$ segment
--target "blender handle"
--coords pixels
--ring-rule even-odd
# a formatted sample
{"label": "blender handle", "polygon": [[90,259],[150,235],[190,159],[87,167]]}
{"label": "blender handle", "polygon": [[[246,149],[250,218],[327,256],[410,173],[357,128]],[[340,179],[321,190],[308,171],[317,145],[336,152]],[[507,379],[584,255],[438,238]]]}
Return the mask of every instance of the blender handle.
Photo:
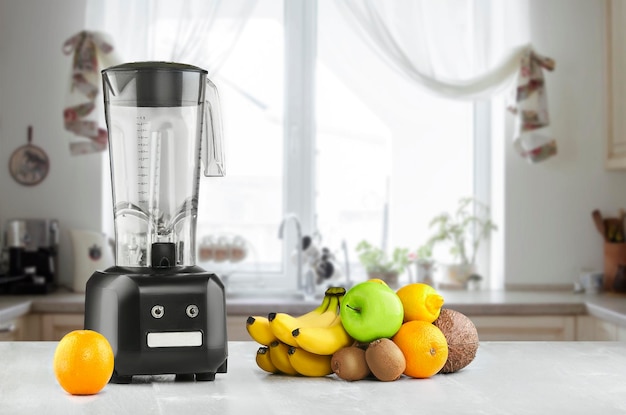
{"label": "blender handle", "polygon": [[216,87],[211,80],[207,78],[205,97],[203,137],[203,145],[204,149],[202,155],[205,168],[204,175],[208,177],[223,177],[225,173],[223,138],[221,113],[219,95]]}

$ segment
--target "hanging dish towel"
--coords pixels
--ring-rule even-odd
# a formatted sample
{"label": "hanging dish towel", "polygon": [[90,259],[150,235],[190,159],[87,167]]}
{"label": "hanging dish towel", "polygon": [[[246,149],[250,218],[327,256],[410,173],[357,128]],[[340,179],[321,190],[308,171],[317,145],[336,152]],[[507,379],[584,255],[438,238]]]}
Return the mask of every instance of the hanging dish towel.
{"label": "hanging dish towel", "polygon": [[119,63],[113,52],[113,46],[104,34],[97,32],[81,31],[66,41],[63,46],[63,54],[68,55],[73,54],[70,88],[63,114],[65,129],[73,133],[70,139],[70,151],[71,155],[87,154],[105,150],[107,146],[108,137],[106,129],[99,126],[101,122],[98,114],[103,112],[93,111],[97,107],[96,98],[101,89],[100,64],[106,67]]}
{"label": "hanging dish towel", "polygon": [[514,146],[520,155],[532,163],[536,163],[551,157],[557,153],[556,141],[551,137],[538,130],[549,126],[549,118],[545,83],[542,69],[553,70],[555,66],[554,60],[539,55],[529,47],[522,56],[513,105],[508,108],[516,117],[515,122]]}

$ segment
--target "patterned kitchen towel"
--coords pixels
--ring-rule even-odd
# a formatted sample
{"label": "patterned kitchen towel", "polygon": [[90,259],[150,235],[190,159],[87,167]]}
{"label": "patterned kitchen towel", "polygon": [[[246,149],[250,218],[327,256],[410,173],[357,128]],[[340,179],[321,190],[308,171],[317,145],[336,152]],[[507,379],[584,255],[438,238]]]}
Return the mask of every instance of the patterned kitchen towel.
{"label": "patterned kitchen towel", "polygon": [[86,31],[81,31],[67,40],[64,44],[62,50],[65,55],[73,54],[73,59],[70,80],[70,88],[63,114],[65,129],[73,133],[70,139],[70,153],[74,155],[87,154],[105,150],[107,146],[108,136],[106,129],[99,126],[101,123],[98,114],[104,111],[93,111],[97,107],[96,98],[100,91],[100,63],[105,67],[119,63],[114,53],[112,44],[103,33]]}
{"label": "patterned kitchen towel", "polygon": [[555,64],[554,60],[539,55],[529,47],[522,56],[520,68],[517,80],[517,87],[515,91],[514,104],[507,108],[515,115],[515,125],[514,146],[520,155],[532,163],[536,163],[551,157],[557,153],[557,147],[556,142],[552,137],[539,133],[538,130],[549,126],[549,117],[543,69],[554,70]]}

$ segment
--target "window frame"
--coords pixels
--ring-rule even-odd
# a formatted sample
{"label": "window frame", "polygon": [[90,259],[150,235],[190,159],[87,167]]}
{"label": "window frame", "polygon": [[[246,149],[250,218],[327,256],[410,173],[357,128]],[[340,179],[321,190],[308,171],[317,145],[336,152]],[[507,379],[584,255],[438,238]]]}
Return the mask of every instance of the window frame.
{"label": "window frame", "polygon": [[[316,125],[315,102],[317,40],[317,0],[284,0],[285,46],[285,57],[283,147],[286,154],[283,155],[284,170],[283,185],[283,216],[293,213],[298,218],[303,235],[311,234],[316,230],[315,217],[315,148]],[[297,264],[291,261],[291,250],[299,244],[292,224],[286,223],[283,250],[283,269],[286,275],[298,275]],[[298,288],[297,278],[287,279],[292,288]]]}

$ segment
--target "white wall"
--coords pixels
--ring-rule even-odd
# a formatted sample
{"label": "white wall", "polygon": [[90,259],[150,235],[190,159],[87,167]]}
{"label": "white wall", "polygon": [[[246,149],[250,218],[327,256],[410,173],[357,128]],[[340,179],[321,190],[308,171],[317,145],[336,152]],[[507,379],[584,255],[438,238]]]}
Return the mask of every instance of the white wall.
{"label": "white wall", "polygon": [[506,167],[505,178],[505,230],[504,271],[507,284],[552,284],[571,283],[577,276],[581,267],[603,268],[602,240],[591,222],[591,211],[597,207],[605,213],[616,215],[619,208],[626,207],[626,172],[606,171],[604,164],[607,131],[606,114],[606,97],[605,2],[581,0],[530,0],[531,39],[539,52],[556,60],[556,71],[547,74],[548,96],[552,123],[551,130],[558,143],[558,156],[543,163],[531,165],[520,159],[510,146],[505,146]]}
{"label": "white wall", "polygon": [[[56,218],[61,225],[60,268],[60,282],[71,284],[73,268],[68,228],[76,228],[100,230],[102,218],[101,175],[102,155],[94,155],[75,157],[70,156],[68,146],[68,136],[63,127],[63,104],[69,88],[68,80],[70,75],[71,57],[63,55],[61,48],[66,39],[83,29],[85,0],[73,0],[37,1],[33,0],[0,0],[0,167],[0,224],[11,218]],[[21,186],[9,176],[7,166],[10,155],[18,147],[27,143],[27,125],[33,125],[33,144],[40,146],[48,153],[51,167],[48,177],[39,185],[32,187]]]}
{"label": "white wall", "polygon": [[[503,273],[508,284],[555,284],[572,283],[581,267],[602,267],[602,242],[591,222],[590,211],[598,207],[608,214],[626,206],[626,173],[605,171],[604,157],[607,128],[606,122],[604,2],[584,0],[530,0],[529,12],[533,23],[530,32],[538,51],[557,60],[556,72],[547,74],[552,130],[558,141],[559,156],[540,164],[530,165],[514,153],[510,145],[503,145],[505,194],[503,202],[506,213],[501,224],[504,243]],[[62,225],[61,254],[61,280],[69,283],[71,279],[71,247],[67,234],[67,228],[101,229],[102,215],[110,215],[109,209],[103,209],[100,175],[103,160],[101,156],[70,157],[68,149],[68,137],[62,126],[62,111],[71,61],[61,53],[61,45],[70,36],[83,28],[84,0],[0,0],[0,164],[5,166],[12,151],[26,142],[26,128],[30,123],[34,128],[34,143],[44,148],[51,159],[51,169],[48,179],[34,188],[21,187],[11,179],[5,167],[0,176],[0,222],[17,217],[55,217]]]}

